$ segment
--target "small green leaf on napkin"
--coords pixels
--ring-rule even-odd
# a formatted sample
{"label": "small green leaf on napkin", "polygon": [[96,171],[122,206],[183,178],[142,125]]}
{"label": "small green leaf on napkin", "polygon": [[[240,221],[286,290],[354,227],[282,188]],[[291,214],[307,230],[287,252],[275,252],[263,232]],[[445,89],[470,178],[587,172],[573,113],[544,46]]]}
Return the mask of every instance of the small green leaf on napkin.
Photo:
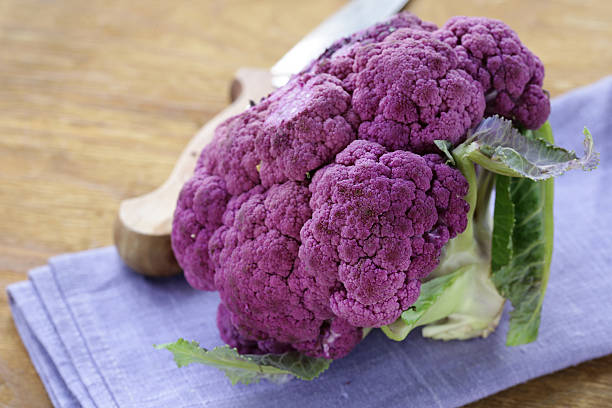
{"label": "small green leaf on napkin", "polygon": [[228,346],[218,347],[211,350],[201,348],[197,342],[180,339],[175,342],[155,346],[155,348],[168,350],[173,353],[176,364],[180,367],[195,363],[199,363],[217,367],[225,373],[233,385],[240,383],[247,384],[256,383],[263,379],[275,382],[284,382],[294,377],[304,380],[311,380],[317,377],[328,368],[332,360],[321,358],[312,358],[296,352],[289,352],[281,354],[266,354],[262,355],[240,354],[235,349]]}

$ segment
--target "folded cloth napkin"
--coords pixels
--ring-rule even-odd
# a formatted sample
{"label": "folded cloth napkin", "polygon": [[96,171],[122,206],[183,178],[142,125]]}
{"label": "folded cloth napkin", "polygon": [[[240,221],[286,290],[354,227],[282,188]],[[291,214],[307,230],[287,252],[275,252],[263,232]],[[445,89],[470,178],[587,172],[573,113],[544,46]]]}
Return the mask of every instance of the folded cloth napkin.
{"label": "folded cloth napkin", "polygon": [[319,379],[309,382],[295,380],[281,385],[264,382],[249,386],[231,386],[222,372],[200,364],[177,369],[169,352],[154,349],[153,344],[171,342],[181,337],[195,340],[208,347],[222,344],[215,323],[218,294],[192,290],[180,276],[164,280],[151,280],[131,272],[121,261],[113,247],[59,256],[51,259],[49,265],[29,271],[29,280],[9,286],[8,293],[16,326],[55,407],[307,407],[336,406],[369,407],[379,404],[389,407],[446,407],[463,405],[530,379],[591,359],[612,353],[612,275],[608,272],[612,259],[612,195],[608,190],[612,176],[610,159],[612,152],[612,76],[588,87],[577,90],[554,100],[551,120],[557,142],[563,146],[580,150],[582,127],[587,124],[593,134],[603,162],[591,175],[574,170],[556,181],[555,222],[555,248],[548,291],[543,307],[539,339],[535,343],[517,347],[506,347],[507,312],[496,332],[486,339],[444,342],[423,339],[417,330],[401,343],[389,340],[379,331],[373,332],[347,357],[337,361]]}

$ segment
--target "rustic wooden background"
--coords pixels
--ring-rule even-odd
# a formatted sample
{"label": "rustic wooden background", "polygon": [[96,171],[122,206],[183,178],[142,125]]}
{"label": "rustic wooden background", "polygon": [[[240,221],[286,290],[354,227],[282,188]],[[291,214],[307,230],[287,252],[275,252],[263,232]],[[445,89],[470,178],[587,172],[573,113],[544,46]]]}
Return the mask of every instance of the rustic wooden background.
{"label": "rustic wooden background", "polygon": [[[343,0],[284,1],[214,0],[135,1],[107,0],[0,0],[0,289],[25,278],[27,269],[45,263],[51,255],[112,244],[112,226],[119,200],[150,191],[166,178],[183,146],[200,126],[228,103],[228,87],[234,71],[242,66],[268,67],[308,31],[343,4]],[[612,73],[612,3],[608,0],[414,0],[407,8],[425,19],[441,24],[453,14],[484,15],[506,20],[547,66],[546,87],[554,96]],[[475,407],[560,407],[612,406],[612,355],[520,385],[471,405]],[[51,405],[13,325],[5,294],[0,295],[0,407],[43,407]]]}

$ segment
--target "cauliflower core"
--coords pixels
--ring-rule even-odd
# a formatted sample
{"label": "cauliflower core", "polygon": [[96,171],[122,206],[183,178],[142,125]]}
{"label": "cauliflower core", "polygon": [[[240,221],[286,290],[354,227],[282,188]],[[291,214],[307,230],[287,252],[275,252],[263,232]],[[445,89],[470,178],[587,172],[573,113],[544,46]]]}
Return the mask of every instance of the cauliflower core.
{"label": "cauliflower core", "polygon": [[418,298],[421,280],[437,267],[443,245],[466,228],[469,206],[464,199],[469,187],[462,174],[437,154],[434,140],[446,140],[456,146],[465,140],[467,132],[489,112],[504,115],[531,129],[540,126],[548,114],[549,100],[542,88],[543,70],[540,60],[522,45],[513,31],[497,20],[456,17],[440,29],[406,13],[334,43],[325,53],[284,86],[244,112],[227,120],[216,129],[214,140],[202,152],[192,178],[183,187],[174,213],[172,247],[190,285],[200,290],[218,290],[222,299],[216,319],[222,338],[241,353],[280,353],[294,349],[313,357],[339,358],[347,354],[362,338],[364,327],[379,327],[391,323]]}

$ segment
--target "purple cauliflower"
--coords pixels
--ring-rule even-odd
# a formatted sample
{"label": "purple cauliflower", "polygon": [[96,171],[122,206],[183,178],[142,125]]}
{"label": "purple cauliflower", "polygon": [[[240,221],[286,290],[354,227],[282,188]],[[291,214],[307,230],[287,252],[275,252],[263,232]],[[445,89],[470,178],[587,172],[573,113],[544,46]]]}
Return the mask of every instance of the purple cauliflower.
{"label": "purple cauliflower", "polygon": [[466,228],[469,206],[464,199],[469,187],[463,175],[438,155],[434,140],[446,140],[454,146],[464,141],[469,130],[481,121],[485,112],[500,113],[532,127],[547,115],[548,99],[541,87],[543,74],[541,64],[506,26],[494,20],[462,18],[449,21],[441,30],[406,13],[334,43],[324,54],[280,88],[244,112],[223,122],[216,130],[213,142],[202,151],[193,176],[181,190],[173,222],[172,247],[190,285],[200,290],[219,290],[221,301],[216,320],[223,339],[241,353],[260,354],[296,351],[314,357],[341,358],[359,343],[366,327],[378,327],[391,323],[418,299],[421,282],[438,265],[442,247]]}

